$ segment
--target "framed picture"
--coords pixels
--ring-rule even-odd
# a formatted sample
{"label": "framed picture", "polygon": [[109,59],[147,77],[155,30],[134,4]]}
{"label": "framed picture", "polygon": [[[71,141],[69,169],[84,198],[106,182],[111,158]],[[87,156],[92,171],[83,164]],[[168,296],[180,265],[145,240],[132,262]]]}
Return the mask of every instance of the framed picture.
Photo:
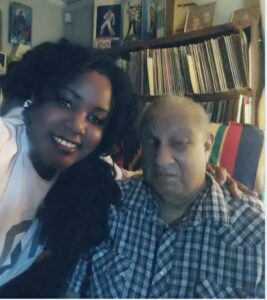
{"label": "framed picture", "polygon": [[142,19],[143,17],[142,24],[142,35],[143,39],[147,39],[156,38],[157,34],[157,24],[156,20],[157,12],[158,1],[156,0],[147,0],[142,3]]}
{"label": "framed picture", "polygon": [[31,38],[32,16],[32,9],[28,6],[18,3],[11,2],[9,9],[9,42],[13,44],[17,44],[22,43],[20,44],[30,45],[31,43]]}
{"label": "framed picture", "polygon": [[100,49],[104,49],[111,48],[111,39],[109,38],[97,38],[95,41],[95,47]]}
{"label": "framed picture", "polygon": [[93,35],[94,47],[100,44],[103,45],[101,41],[109,39],[110,40],[117,39],[121,39],[121,5],[120,0],[95,0],[94,13],[94,31]]}
{"label": "framed picture", "polygon": [[1,51],[3,46],[2,43],[2,38],[3,40],[2,36],[3,32],[2,34],[2,12],[0,9],[0,51]]}
{"label": "framed picture", "polygon": [[156,37],[158,38],[163,37],[165,36],[166,12],[166,0],[156,0],[156,28],[157,26],[156,33]]}
{"label": "framed picture", "polygon": [[231,21],[237,28],[241,28],[246,27],[252,24],[253,21],[258,22],[260,17],[260,8],[257,4],[256,6],[252,6],[247,8],[234,11],[231,17]]}
{"label": "framed picture", "polygon": [[123,39],[128,40],[135,40],[142,39],[142,0],[122,0],[122,4],[123,28]]}
{"label": "framed picture", "polygon": [[4,52],[0,52],[0,75],[2,75],[6,73],[7,57],[6,53]]}
{"label": "framed picture", "polygon": [[191,6],[188,11],[185,24],[184,32],[186,32],[211,27],[213,24],[214,19],[216,2],[214,2],[209,4],[198,6]]}

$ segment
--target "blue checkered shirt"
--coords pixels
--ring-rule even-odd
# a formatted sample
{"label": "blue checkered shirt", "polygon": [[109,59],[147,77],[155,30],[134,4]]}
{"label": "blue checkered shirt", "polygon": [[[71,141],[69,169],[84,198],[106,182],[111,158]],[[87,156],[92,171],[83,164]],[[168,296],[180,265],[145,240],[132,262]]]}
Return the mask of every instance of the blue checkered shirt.
{"label": "blue checkered shirt", "polygon": [[[109,220],[110,238],[91,251],[86,258],[81,259],[77,266],[69,286],[70,295],[77,294],[82,297],[103,298],[251,298],[264,298],[264,223],[263,208],[261,202],[256,199],[246,196],[241,199],[234,199],[224,187],[220,188],[213,179],[208,176],[208,183],[206,188],[193,203],[181,219],[168,226],[160,217],[156,206],[155,196],[149,187],[140,179],[131,179],[119,183],[122,194],[122,205],[118,207],[111,206]],[[87,278],[87,286],[81,283]]]}

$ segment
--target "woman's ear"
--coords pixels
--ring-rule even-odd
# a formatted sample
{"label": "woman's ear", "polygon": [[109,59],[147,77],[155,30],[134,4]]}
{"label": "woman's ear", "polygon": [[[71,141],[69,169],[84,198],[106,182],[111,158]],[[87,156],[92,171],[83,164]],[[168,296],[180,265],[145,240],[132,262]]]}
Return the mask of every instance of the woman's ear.
{"label": "woman's ear", "polygon": [[31,99],[27,99],[24,103],[23,108],[23,116],[26,127],[27,126],[31,125],[32,121],[31,123],[30,114],[30,110],[31,110],[33,105],[33,101]]}

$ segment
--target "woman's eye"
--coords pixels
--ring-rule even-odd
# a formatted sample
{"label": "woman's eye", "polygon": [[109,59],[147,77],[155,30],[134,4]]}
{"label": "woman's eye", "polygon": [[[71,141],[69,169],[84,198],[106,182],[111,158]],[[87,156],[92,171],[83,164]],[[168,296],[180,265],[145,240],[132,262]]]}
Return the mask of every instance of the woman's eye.
{"label": "woman's eye", "polygon": [[60,106],[65,107],[69,109],[73,108],[72,107],[72,102],[63,98],[61,98],[57,101]]}
{"label": "woman's eye", "polygon": [[89,115],[88,120],[94,124],[99,125],[99,126],[103,125],[104,121],[104,120],[99,118],[98,116],[94,115]]}

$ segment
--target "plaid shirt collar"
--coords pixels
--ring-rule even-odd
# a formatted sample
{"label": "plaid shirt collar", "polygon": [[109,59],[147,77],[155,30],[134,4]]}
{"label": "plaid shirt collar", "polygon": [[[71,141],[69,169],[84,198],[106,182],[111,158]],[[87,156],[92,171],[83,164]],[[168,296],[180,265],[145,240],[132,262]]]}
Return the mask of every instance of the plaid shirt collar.
{"label": "plaid shirt collar", "polygon": [[[226,202],[221,188],[217,183],[213,177],[206,173],[206,179],[207,183],[206,186],[187,209],[182,217],[168,226],[175,228],[179,228],[189,226],[197,226],[201,222],[206,219],[212,220],[217,223],[224,225],[230,225],[230,218],[229,213],[228,206]],[[163,223],[164,221],[160,218],[158,206],[156,199],[158,197],[149,185],[143,182],[147,190],[148,202],[146,208],[148,214],[152,214],[154,218],[160,219]],[[133,205],[137,205],[134,202]]]}

